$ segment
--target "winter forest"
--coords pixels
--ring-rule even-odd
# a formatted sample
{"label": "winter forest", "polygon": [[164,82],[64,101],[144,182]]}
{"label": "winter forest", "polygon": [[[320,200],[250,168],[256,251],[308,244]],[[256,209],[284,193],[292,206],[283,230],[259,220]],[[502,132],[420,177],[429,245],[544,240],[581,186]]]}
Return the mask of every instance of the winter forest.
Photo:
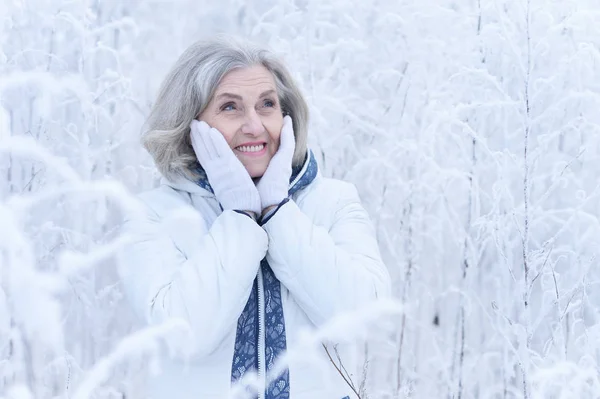
{"label": "winter forest", "polygon": [[163,78],[181,52],[192,42],[219,32],[238,34],[274,49],[289,66],[308,100],[311,112],[309,142],[324,175],[354,183],[376,229],[381,252],[392,279],[395,305],[358,315],[342,328],[357,334],[370,358],[363,376],[354,376],[362,398],[504,398],[600,398],[600,93],[600,2],[594,0],[208,0],[198,1],[132,0],[0,0],[0,385],[0,398],[145,398],[144,383],[160,365],[154,355],[160,340],[182,328],[177,324],[142,327],[129,308],[115,270],[114,252],[124,243],[117,229],[134,193],[156,186],[160,176],[140,143],[140,131]]}

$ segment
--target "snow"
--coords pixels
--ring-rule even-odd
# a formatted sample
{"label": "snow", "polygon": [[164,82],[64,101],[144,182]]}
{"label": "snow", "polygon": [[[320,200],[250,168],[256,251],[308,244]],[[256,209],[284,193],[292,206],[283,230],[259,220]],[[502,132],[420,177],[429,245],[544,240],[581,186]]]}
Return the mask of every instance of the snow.
{"label": "snow", "polygon": [[114,253],[129,241],[116,230],[124,212],[140,210],[132,194],[158,184],[157,174],[139,141],[140,131],[163,77],[181,52],[195,40],[217,32],[230,32],[270,46],[284,58],[308,99],[311,113],[310,143],[324,175],[354,182],[374,223],[382,254],[391,274],[396,301],[333,321],[316,334],[307,335],[305,351],[288,356],[306,356],[325,339],[369,340],[370,361],[364,383],[370,398],[594,398],[600,396],[598,376],[600,207],[600,52],[600,3],[596,0],[485,0],[359,1],[335,0],[249,1],[225,0],[205,2],[142,0],[100,2],[23,0],[0,2],[0,360],[0,398],[144,397],[145,382],[159,365],[155,355],[161,338],[186,328],[179,322],[145,329],[131,313],[115,270]]}

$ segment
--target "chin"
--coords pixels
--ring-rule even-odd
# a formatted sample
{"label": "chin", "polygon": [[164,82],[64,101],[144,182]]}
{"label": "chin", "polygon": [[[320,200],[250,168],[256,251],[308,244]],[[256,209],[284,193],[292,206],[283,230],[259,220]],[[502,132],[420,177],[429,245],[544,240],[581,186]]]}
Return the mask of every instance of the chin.
{"label": "chin", "polygon": [[258,167],[255,165],[251,165],[253,166],[246,166],[246,169],[251,178],[258,178],[262,177],[266,170],[266,167]]}

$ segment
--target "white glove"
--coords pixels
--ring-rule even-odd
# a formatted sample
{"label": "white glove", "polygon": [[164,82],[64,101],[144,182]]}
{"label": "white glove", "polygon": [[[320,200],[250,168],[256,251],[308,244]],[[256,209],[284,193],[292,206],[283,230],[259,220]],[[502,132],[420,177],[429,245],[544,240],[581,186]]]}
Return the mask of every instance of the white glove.
{"label": "white glove", "polygon": [[200,164],[206,172],[209,182],[217,198],[224,210],[253,211],[257,216],[261,213],[259,193],[247,170],[235,155],[222,134],[216,129],[211,127],[204,121],[194,120],[190,123],[192,147]]}
{"label": "white glove", "polygon": [[279,204],[283,200],[288,197],[289,182],[292,172],[292,163],[295,147],[295,139],[293,129],[293,123],[290,116],[285,116],[283,120],[283,125],[280,136],[280,144],[278,150],[271,160],[264,174],[256,186],[260,195],[261,205],[263,210],[270,206]]}

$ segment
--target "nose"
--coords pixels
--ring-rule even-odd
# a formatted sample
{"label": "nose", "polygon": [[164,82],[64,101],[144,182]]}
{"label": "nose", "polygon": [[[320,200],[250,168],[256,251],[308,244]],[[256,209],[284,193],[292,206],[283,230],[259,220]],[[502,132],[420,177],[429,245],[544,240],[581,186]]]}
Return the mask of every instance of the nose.
{"label": "nose", "polygon": [[264,132],[264,127],[262,121],[260,117],[254,109],[253,109],[246,113],[245,118],[241,127],[242,133],[250,135],[257,136]]}

